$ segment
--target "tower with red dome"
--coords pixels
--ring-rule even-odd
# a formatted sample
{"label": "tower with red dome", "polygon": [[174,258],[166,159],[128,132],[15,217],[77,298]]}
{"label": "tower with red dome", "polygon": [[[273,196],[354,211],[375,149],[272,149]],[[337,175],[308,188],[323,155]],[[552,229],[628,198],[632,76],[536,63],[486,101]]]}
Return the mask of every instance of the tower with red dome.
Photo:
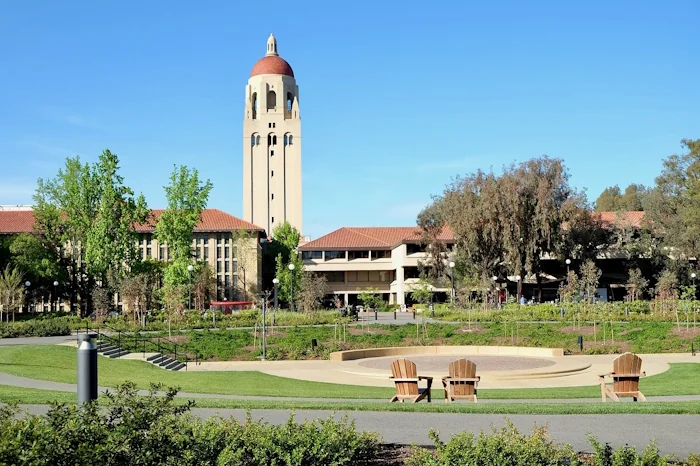
{"label": "tower with red dome", "polygon": [[276,39],[272,33],[267,42],[267,52],[253,67],[246,88],[243,145],[243,216],[245,220],[265,228],[269,235],[276,226],[288,221],[302,233],[301,122],[299,108],[299,92],[292,66],[278,54]]}

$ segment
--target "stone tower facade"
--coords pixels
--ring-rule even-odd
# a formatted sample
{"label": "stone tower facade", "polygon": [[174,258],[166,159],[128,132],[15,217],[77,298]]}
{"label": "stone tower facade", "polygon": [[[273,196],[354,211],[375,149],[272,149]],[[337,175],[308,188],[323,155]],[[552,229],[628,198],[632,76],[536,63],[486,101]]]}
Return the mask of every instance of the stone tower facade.
{"label": "stone tower facade", "polygon": [[271,34],[267,42],[267,53],[253,67],[246,89],[243,133],[243,219],[264,228],[270,236],[273,229],[287,220],[302,233],[302,200],[301,123],[299,107],[299,90],[291,66],[278,55],[276,38]]}

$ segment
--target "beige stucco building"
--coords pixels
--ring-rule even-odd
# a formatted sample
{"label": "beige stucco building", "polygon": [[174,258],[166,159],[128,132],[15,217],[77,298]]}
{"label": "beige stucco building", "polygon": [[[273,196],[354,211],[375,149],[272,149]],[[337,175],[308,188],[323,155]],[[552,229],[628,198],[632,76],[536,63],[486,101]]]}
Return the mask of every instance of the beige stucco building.
{"label": "beige stucco building", "polygon": [[[420,278],[419,262],[427,257],[425,246],[421,244],[421,230],[416,227],[344,227],[303,245],[299,249],[307,271],[319,273],[326,277],[329,293],[339,296],[344,303],[355,304],[358,294],[371,287],[378,289],[383,299],[391,304],[404,304],[408,294],[412,292]],[[452,233],[445,231],[440,237],[451,250],[453,242]],[[433,288],[433,292],[450,292],[444,288]]]}
{"label": "beige stucco building", "polygon": [[301,122],[299,106],[299,90],[292,68],[278,53],[275,35],[270,35],[267,44],[267,54],[254,65],[246,88],[243,130],[243,218],[247,221],[260,226],[271,233],[275,227],[287,221],[302,233],[302,207]]}

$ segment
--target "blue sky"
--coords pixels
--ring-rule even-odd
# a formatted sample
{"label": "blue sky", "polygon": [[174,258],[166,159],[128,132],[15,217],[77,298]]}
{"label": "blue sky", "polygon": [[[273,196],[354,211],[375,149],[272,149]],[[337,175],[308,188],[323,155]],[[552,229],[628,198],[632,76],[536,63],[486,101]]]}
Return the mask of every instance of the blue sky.
{"label": "blue sky", "polygon": [[195,167],[215,184],[209,205],[241,216],[242,123],[245,86],[253,63],[264,55],[267,37],[273,31],[278,39],[280,55],[291,63],[299,83],[302,118],[305,234],[316,237],[341,226],[412,225],[419,210],[455,176],[545,154],[565,159],[575,186],[587,189],[591,202],[607,185],[652,182],[666,156],[680,151],[681,138],[700,138],[700,36],[697,31],[700,3],[694,0],[565,2],[559,1],[424,2],[388,1],[323,2],[139,1],[102,2],[67,0],[61,2],[0,0],[0,204],[30,203],[37,177],[52,177],[68,155],[94,160],[105,147],[120,155],[125,180],[155,208],[165,206],[163,188],[174,163]]}

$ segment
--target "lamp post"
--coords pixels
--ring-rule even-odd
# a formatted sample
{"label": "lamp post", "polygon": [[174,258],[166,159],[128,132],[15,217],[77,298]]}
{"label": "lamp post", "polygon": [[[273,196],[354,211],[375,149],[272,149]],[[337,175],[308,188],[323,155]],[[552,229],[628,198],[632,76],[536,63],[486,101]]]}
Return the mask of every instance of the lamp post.
{"label": "lamp post", "polygon": [[294,284],[294,272],[295,266],[292,262],[287,266],[291,273],[290,278],[290,303],[291,311],[294,311],[293,288]]}
{"label": "lamp post", "polygon": [[450,269],[451,281],[451,300],[454,305],[455,298],[455,295],[454,274],[455,263],[452,260],[448,265]]}
{"label": "lamp post", "polygon": [[58,281],[54,281],[53,283],[54,289],[54,299],[55,303],[54,308],[54,312],[57,312],[58,310],[58,302],[57,291]]}
{"label": "lamp post", "polygon": [[[31,286],[31,282],[29,281],[27,281],[24,283],[25,287],[25,299],[27,307],[27,313],[31,312],[30,311],[29,299],[28,297],[29,287]],[[14,320],[14,312],[13,314],[13,322]]]}
{"label": "lamp post", "polygon": [[189,285],[188,306],[188,310],[192,310],[192,301],[191,297],[192,291],[192,275],[194,268],[195,267],[191,264],[187,266],[187,269],[189,273]]}
{"label": "lamp post", "polygon": [[566,275],[568,278],[569,274],[569,267],[571,264],[571,259],[567,259],[563,262],[566,262]]}
{"label": "lamp post", "polygon": [[691,273],[691,275],[693,283],[694,295],[694,299],[696,295],[696,287],[695,289],[696,282],[696,278],[697,276],[695,272]]}
{"label": "lamp post", "polygon": [[500,302],[497,284],[498,277],[495,275],[491,277],[493,281],[494,285],[494,289],[496,294],[496,300],[495,298],[496,303],[494,303],[498,306],[500,306]]}
{"label": "lamp post", "polygon": [[520,275],[516,275],[515,277],[517,284],[516,293],[518,301],[518,304],[520,304],[521,298],[521,277]]}
{"label": "lamp post", "polygon": [[275,313],[278,309],[278,291],[279,279],[275,277],[272,282],[273,282],[274,290],[274,307]]}

